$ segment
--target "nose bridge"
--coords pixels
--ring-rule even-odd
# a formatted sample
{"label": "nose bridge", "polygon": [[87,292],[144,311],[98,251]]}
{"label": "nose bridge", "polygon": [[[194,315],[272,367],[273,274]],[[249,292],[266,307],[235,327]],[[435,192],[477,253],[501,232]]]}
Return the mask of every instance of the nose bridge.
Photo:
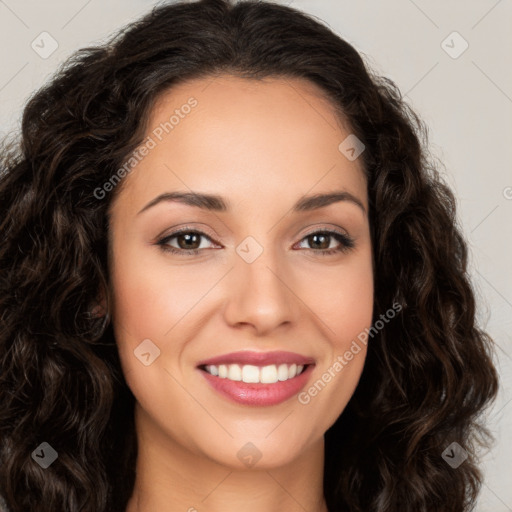
{"label": "nose bridge", "polygon": [[266,330],[274,328],[285,322],[293,321],[295,308],[293,294],[289,288],[292,284],[287,282],[287,276],[278,251],[270,247],[265,247],[252,237],[248,237],[237,246],[236,251],[235,267],[231,275],[228,294],[228,306],[226,310],[226,319],[230,324],[243,323],[250,323],[258,330]]}

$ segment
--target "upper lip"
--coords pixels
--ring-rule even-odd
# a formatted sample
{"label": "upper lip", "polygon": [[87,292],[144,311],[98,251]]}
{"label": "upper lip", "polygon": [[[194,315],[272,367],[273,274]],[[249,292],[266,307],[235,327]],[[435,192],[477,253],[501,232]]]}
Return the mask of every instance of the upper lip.
{"label": "upper lip", "polygon": [[294,364],[301,365],[314,364],[315,360],[311,357],[307,357],[297,353],[282,351],[265,352],[243,351],[239,351],[218,356],[199,362],[197,366],[213,365],[217,366],[223,364],[235,364],[261,366],[276,364]]}

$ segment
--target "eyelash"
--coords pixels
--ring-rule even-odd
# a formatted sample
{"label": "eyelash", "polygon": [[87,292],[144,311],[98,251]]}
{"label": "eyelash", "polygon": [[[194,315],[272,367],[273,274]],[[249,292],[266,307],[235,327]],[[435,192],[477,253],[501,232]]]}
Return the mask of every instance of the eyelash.
{"label": "eyelash", "polygon": [[[315,249],[306,249],[323,256],[333,255],[336,253],[344,253],[349,251],[355,247],[353,238],[341,232],[328,230],[319,230],[306,234],[301,240],[301,242],[310,236],[320,234],[329,236],[336,239],[341,244],[339,248],[319,250]],[[213,242],[213,240],[206,234],[200,231],[186,227],[185,227],[166,236],[156,242],[157,245],[165,252],[183,255],[196,255],[204,249],[178,249],[167,244],[172,239],[182,234],[196,234],[204,237]]]}

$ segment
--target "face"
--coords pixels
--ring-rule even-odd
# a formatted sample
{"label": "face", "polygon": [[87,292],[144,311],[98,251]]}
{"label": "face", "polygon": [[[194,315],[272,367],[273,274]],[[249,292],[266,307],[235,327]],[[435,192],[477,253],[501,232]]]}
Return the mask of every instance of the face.
{"label": "face", "polygon": [[[351,131],[338,120],[333,109],[314,85],[302,80],[269,79],[258,81],[225,76],[185,82],[162,95],[151,114],[142,156],[126,177],[111,208],[110,227],[112,259],[110,266],[113,302],[112,320],[124,374],[137,402],[136,407],[149,432],[169,447],[232,467],[244,467],[246,455],[259,457],[258,469],[291,463],[317,443],[342,412],[357,386],[366,355],[365,344],[353,349],[357,336],[371,325],[373,300],[372,248],[369,230],[367,188],[360,159],[349,159],[338,148]],[[323,194],[340,194],[333,199],[313,200]]]}

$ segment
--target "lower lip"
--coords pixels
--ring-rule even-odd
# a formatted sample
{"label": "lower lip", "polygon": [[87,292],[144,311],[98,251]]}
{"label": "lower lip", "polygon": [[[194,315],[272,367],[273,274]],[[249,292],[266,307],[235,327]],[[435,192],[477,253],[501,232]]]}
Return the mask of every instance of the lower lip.
{"label": "lower lip", "polygon": [[305,385],[314,366],[312,363],[298,376],[288,380],[269,384],[257,383],[247,383],[240,381],[235,381],[225,378],[221,378],[212,375],[204,370],[199,370],[214,389],[222,395],[238,403],[247,405],[260,406],[267,406],[279,404],[298,394]]}

